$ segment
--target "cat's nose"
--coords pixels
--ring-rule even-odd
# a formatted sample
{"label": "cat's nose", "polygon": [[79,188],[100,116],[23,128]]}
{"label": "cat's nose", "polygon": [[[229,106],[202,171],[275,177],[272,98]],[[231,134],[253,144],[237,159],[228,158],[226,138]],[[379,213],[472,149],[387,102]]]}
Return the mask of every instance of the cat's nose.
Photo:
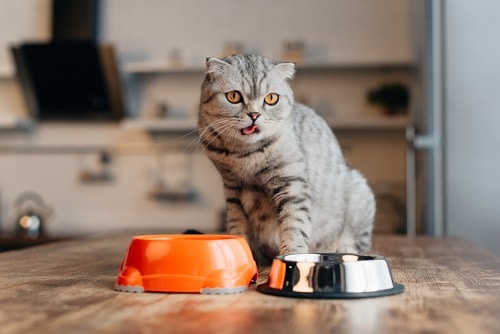
{"label": "cat's nose", "polygon": [[253,121],[257,120],[258,117],[260,117],[260,113],[256,112],[251,112],[247,114],[252,120]]}

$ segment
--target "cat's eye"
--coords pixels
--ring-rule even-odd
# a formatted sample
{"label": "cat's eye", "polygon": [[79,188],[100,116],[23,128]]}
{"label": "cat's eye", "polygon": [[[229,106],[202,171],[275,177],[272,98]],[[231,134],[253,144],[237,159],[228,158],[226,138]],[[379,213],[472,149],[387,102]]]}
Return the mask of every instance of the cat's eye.
{"label": "cat's eye", "polygon": [[242,100],[242,96],[240,92],[238,91],[231,91],[227,93],[226,92],[226,97],[228,101],[234,104],[240,103]]}
{"label": "cat's eye", "polygon": [[265,96],[264,101],[267,105],[271,105],[271,106],[276,104],[279,100],[279,95],[275,93],[269,93],[269,94]]}

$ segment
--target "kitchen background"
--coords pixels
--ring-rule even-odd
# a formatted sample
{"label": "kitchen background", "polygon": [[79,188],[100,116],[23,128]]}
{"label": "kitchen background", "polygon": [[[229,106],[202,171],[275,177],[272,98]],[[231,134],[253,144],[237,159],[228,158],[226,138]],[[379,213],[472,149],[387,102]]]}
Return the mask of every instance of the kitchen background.
{"label": "kitchen background", "polygon": [[[298,73],[292,84],[297,98],[313,107],[327,119],[339,138],[350,164],[359,169],[367,176],[377,195],[378,209],[376,231],[380,233],[406,233],[406,126],[420,117],[427,105],[425,56],[425,1],[395,0],[350,1],[330,0],[272,2],[260,0],[250,2],[223,0],[203,1],[145,0],[101,0],[98,7],[97,42],[114,48],[125,107],[125,117],[117,122],[85,122],[31,121],[11,53],[11,47],[28,41],[49,42],[51,38],[52,0],[0,1],[0,231],[14,233],[19,215],[30,206],[43,207],[44,226],[48,235],[69,236],[101,232],[136,229],[157,229],[181,231],[190,227],[209,232],[221,228],[224,203],[219,176],[197,146],[195,132],[198,97],[205,56],[222,56],[235,50],[261,54],[278,59],[288,59],[298,62]],[[392,84],[408,89],[411,95],[409,105],[389,113],[387,109],[368,102],[369,93]],[[418,233],[432,233],[426,221],[428,209],[423,201],[418,201],[416,228]],[[424,196],[425,190],[417,188],[417,197]],[[417,173],[417,182],[424,182],[423,175]]]}

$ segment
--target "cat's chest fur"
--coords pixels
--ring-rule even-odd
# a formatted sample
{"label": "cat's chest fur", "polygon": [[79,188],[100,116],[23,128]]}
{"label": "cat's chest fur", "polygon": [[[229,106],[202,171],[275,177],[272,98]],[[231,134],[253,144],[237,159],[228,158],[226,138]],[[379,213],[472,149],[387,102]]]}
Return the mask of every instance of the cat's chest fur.
{"label": "cat's chest fur", "polygon": [[255,144],[241,147],[224,144],[232,150],[233,154],[208,154],[221,173],[223,178],[236,179],[246,188],[259,187],[266,189],[270,182],[269,178],[273,170],[280,166],[291,173],[303,173],[303,170],[298,170],[293,164],[289,164],[291,158],[299,159],[302,152],[298,148],[298,139],[291,133],[284,129],[281,132],[271,137],[265,138]]}
{"label": "cat's chest fur", "polygon": [[[244,213],[247,218],[242,224],[246,224],[247,236],[252,244],[259,244],[262,253],[278,255],[280,242],[278,208],[277,190],[287,184],[287,178],[301,178],[308,179],[303,153],[300,147],[299,140],[292,131],[288,131],[289,127],[283,127],[280,133],[270,138],[266,138],[258,145],[247,146],[238,153],[233,155],[213,157],[220,169],[223,181],[230,184],[235,181],[239,191],[233,194],[239,198]],[[312,209],[308,205],[308,210]]]}

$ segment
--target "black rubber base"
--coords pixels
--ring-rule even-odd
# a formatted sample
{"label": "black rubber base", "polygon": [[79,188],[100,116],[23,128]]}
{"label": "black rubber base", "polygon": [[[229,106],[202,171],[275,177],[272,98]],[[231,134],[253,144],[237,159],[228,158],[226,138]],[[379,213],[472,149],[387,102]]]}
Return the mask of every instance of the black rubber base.
{"label": "black rubber base", "polygon": [[322,299],[350,299],[369,298],[386,296],[398,294],[402,293],[406,290],[404,286],[396,283],[393,288],[384,290],[370,292],[356,293],[309,293],[301,292],[287,291],[271,288],[265,283],[257,286],[257,291],[266,294],[277,296],[297,298]]}

